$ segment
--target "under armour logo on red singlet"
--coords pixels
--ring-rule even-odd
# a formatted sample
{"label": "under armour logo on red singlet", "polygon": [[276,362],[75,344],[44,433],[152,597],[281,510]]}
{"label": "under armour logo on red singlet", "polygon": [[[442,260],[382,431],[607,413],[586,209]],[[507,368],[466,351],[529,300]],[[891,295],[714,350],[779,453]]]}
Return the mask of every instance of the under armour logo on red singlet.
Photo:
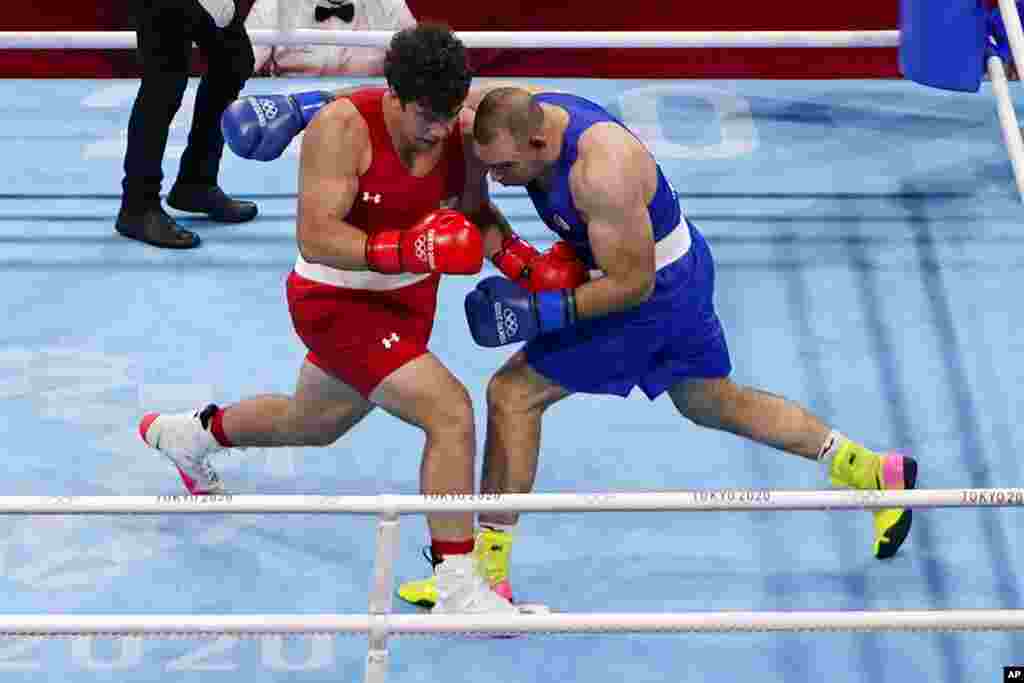
{"label": "under armour logo on red singlet", "polygon": [[390,349],[392,345],[400,340],[399,336],[395,333],[391,333],[391,335],[381,340],[383,345],[386,349]]}
{"label": "under armour logo on red singlet", "polygon": [[364,202],[378,204],[381,202],[382,195],[378,193],[376,194],[371,193],[367,192],[362,192],[362,198]]}

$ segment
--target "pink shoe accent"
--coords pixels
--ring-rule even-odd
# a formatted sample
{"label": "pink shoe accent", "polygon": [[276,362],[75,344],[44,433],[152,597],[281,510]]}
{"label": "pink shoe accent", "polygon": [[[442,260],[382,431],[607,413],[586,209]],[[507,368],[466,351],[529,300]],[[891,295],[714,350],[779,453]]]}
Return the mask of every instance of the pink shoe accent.
{"label": "pink shoe accent", "polygon": [[187,475],[181,468],[176,466],[176,467],[185,486],[191,495],[197,496],[202,495],[209,495],[210,491],[200,490],[197,486],[195,480]]}
{"label": "pink shoe accent", "polygon": [[146,435],[151,425],[159,415],[158,413],[148,413],[141,419],[139,426],[139,431],[141,439],[148,444],[146,445],[151,445],[146,438]]}
{"label": "pink shoe accent", "polygon": [[886,454],[882,460],[882,469],[883,489],[888,490],[901,490],[905,488],[904,462],[904,456],[897,454]]}
{"label": "pink shoe accent", "polygon": [[506,579],[492,586],[492,590],[500,596],[514,603],[511,586],[508,580]]}

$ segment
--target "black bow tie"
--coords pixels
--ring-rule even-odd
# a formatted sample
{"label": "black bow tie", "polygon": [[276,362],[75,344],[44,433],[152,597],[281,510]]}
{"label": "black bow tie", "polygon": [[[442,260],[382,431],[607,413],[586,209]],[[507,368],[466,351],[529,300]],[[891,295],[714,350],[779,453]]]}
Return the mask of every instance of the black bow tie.
{"label": "black bow tie", "polygon": [[354,3],[350,3],[329,8],[316,5],[314,15],[315,21],[319,23],[324,21],[333,16],[346,23],[352,22],[354,18],[354,12],[355,8]]}

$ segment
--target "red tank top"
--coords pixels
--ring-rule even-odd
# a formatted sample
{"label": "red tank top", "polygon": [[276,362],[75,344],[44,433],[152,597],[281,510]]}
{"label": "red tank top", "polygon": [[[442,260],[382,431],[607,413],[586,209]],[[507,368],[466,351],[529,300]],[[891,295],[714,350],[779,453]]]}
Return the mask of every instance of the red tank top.
{"label": "red tank top", "polygon": [[445,142],[441,156],[434,168],[424,177],[414,177],[401,161],[394,147],[383,116],[382,99],[387,89],[379,87],[359,89],[348,97],[360,113],[368,126],[372,153],[372,164],[360,178],[355,202],[345,220],[370,234],[385,230],[407,229],[429,212],[451,204],[463,192],[465,183],[465,162],[461,129],[458,124]]}

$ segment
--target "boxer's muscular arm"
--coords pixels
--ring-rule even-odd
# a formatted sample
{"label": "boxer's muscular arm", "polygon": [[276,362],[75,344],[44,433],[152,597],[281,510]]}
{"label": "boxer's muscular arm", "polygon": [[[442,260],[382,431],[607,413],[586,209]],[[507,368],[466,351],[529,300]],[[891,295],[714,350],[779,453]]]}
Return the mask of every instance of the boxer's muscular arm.
{"label": "boxer's muscular arm", "polygon": [[306,261],[344,270],[366,270],[366,233],[344,221],[354,203],[358,188],[360,175],[368,168],[371,153],[368,128],[354,106],[346,102],[324,109],[308,126],[302,142],[298,195],[297,240],[300,252]]}
{"label": "boxer's muscular arm", "polygon": [[650,155],[619,126],[597,124],[581,137],[580,154],[570,173],[570,188],[575,204],[586,219],[589,239],[596,263],[607,275],[582,285],[575,290],[577,314],[580,319],[591,318],[634,307],[646,301],[653,291],[655,282],[655,240],[647,205],[652,192],[649,181],[655,169]]}

